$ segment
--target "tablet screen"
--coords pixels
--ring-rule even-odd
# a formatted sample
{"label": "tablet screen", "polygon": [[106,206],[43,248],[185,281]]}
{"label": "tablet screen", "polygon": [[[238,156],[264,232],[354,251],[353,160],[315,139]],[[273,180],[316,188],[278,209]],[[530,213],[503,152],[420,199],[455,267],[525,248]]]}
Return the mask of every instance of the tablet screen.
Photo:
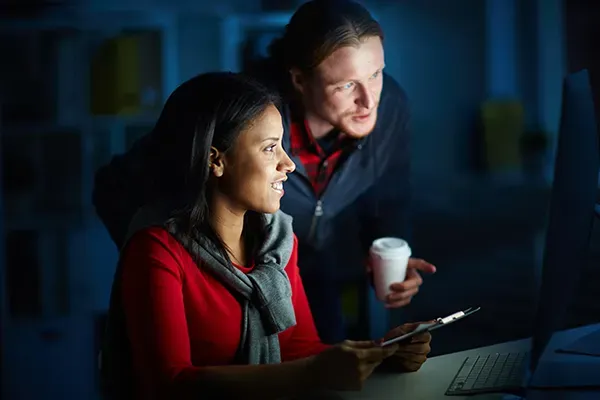
{"label": "tablet screen", "polygon": [[383,347],[406,340],[421,333],[426,332],[443,327],[468,316],[480,310],[480,306],[476,308],[470,308],[466,310],[455,313],[443,318],[438,318],[432,321],[419,324],[413,331],[399,335],[394,336],[388,335],[378,341],[378,344]]}

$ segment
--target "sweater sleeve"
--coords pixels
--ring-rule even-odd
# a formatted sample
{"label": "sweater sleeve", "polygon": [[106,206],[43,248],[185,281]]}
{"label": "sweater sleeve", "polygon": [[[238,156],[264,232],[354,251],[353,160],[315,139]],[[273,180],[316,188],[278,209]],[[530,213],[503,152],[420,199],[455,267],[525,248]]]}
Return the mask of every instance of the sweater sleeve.
{"label": "sweater sleeve", "polygon": [[315,355],[330,347],[329,345],[322,343],[318,335],[313,318],[302,282],[297,262],[298,239],[294,236],[294,249],[287,270],[292,285],[293,297],[293,303],[296,316],[296,324],[293,328],[290,338],[286,342],[281,344],[282,361],[290,361],[295,359],[299,359]]}
{"label": "sweater sleeve", "polygon": [[157,227],[138,232],[129,242],[123,253],[122,296],[127,330],[132,349],[133,364],[138,386],[143,398],[189,398],[193,396],[192,385],[201,369],[192,365],[190,351],[190,340],[185,316],[182,289],[182,271],[178,251],[161,236]]}

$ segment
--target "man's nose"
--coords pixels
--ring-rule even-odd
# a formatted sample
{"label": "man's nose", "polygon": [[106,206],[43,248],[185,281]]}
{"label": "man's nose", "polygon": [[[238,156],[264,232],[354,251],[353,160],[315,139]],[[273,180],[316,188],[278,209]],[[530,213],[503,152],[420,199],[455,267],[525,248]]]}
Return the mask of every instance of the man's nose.
{"label": "man's nose", "polygon": [[360,92],[357,103],[363,107],[370,110],[370,109],[374,108],[375,104],[375,100],[374,96],[367,86],[363,85],[360,85]]}

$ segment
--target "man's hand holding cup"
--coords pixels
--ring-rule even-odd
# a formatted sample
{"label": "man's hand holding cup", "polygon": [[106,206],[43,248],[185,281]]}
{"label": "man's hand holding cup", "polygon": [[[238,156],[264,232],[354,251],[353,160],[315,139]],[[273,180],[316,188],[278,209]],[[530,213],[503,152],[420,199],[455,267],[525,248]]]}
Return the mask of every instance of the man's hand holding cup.
{"label": "man's hand holding cup", "polygon": [[411,249],[406,241],[398,238],[386,237],[375,240],[371,247],[369,260],[367,264],[367,271],[373,274],[373,281],[378,299],[386,304],[386,308],[400,308],[410,303],[423,281],[420,275],[419,271],[431,274],[436,272],[436,267],[422,259],[411,258]]}

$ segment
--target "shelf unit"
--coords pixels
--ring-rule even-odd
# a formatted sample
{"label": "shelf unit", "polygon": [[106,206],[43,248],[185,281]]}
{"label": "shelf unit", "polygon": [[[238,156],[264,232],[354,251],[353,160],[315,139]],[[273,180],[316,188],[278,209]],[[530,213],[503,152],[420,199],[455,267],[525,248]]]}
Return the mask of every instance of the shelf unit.
{"label": "shelf unit", "polygon": [[[0,36],[15,56],[12,64],[3,63],[3,76],[11,78],[2,84],[7,93],[3,109],[3,129],[2,133],[5,195],[6,230],[28,230],[53,232],[55,228],[81,230],[93,223],[95,218],[91,201],[94,171],[100,166],[108,162],[113,155],[123,152],[133,137],[151,129],[166,97],[177,86],[177,16],[167,12],[137,12],[79,14],[68,17],[47,17],[36,20],[12,21],[0,21]],[[159,59],[162,75],[153,99],[153,106],[147,111],[132,115],[115,115],[95,116],[91,111],[90,71],[92,59],[106,41],[128,32],[157,32],[161,38]]]}
{"label": "shelf unit", "polygon": [[[103,12],[50,15],[30,20],[0,20],[0,50],[11,55],[11,64],[3,62],[0,66],[0,93],[4,94],[0,116],[0,154],[2,177],[0,211],[2,294],[2,344],[4,365],[20,365],[29,356],[41,361],[35,386],[31,384],[31,375],[25,367],[2,371],[3,390],[19,398],[38,398],[49,395],[58,398],[94,398],[93,316],[96,309],[106,309],[104,292],[109,290],[117,252],[95,215],[91,202],[94,174],[98,167],[107,163],[113,155],[122,153],[134,139],[151,129],[165,100],[178,84],[178,15],[173,12],[155,10],[151,12]],[[141,112],[124,115],[94,115],[91,111],[91,65],[100,48],[112,38],[154,31],[160,37],[157,61],[160,65],[159,87],[143,94]],[[77,385],[65,384],[72,378],[78,381]]]}

